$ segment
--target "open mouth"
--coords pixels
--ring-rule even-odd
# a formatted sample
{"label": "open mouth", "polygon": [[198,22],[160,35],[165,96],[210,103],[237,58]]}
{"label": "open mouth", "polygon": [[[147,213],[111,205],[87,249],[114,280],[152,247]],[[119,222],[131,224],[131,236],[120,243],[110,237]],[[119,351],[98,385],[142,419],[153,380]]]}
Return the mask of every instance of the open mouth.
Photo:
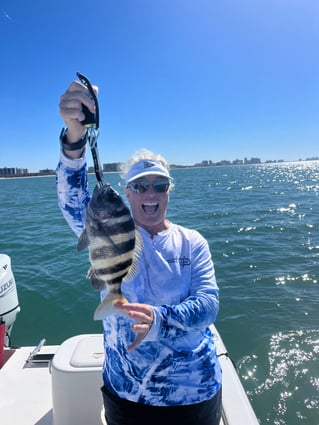
{"label": "open mouth", "polygon": [[155,213],[157,211],[159,204],[156,202],[151,202],[149,203],[144,203],[143,202],[142,207],[144,211],[147,215],[151,215]]}

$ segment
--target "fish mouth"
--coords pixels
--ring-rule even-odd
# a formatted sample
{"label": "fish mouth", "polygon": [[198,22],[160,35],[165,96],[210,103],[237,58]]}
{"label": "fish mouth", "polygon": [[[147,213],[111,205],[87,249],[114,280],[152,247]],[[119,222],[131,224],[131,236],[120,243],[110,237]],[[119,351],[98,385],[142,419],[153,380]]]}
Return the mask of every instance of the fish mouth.
{"label": "fish mouth", "polygon": [[156,202],[150,202],[148,203],[143,203],[142,206],[143,210],[147,215],[151,215],[154,214],[157,210],[159,206],[160,205]]}

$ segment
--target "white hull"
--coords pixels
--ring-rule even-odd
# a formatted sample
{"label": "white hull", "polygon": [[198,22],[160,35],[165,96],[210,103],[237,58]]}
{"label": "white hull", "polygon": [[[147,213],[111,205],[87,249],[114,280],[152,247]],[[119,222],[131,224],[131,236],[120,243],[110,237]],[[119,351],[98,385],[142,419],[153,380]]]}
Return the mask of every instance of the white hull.
{"label": "white hull", "polygon": [[[101,371],[103,356],[102,335],[79,335],[66,341],[60,346],[43,346],[34,360],[42,360],[41,354],[55,354],[51,363],[31,362],[27,361],[34,347],[23,347],[15,350],[5,349],[5,363],[0,371],[0,419],[1,425],[23,424],[30,425],[88,425],[101,425],[102,396],[99,389],[102,384],[102,376]],[[223,425],[258,425],[258,421],[253,410],[231,360],[228,356],[223,355],[219,357],[223,371]],[[216,328],[211,326],[215,336],[218,354],[226,353],[226,349]]]}

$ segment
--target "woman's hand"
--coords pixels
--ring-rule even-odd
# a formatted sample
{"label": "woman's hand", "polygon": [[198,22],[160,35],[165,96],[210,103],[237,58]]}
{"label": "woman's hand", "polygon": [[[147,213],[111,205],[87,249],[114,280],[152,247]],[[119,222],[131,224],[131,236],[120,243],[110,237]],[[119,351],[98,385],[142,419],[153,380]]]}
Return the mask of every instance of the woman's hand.
{"label": "woman's hand", "polygon": [[[93,113],[95,112],[95,104],[87,88],[81,83],[77,81],[73,81],[69,87],[63,95],[61,95],[59,107],[61,116],[64,121],[67,128],[68,128],[67,137],[68,143],[77,142],[85,133],[86,129],[81,122],[86,118],[82,110],[82,103]],[[94,85],[93,88],[96,94],[98,93],[98,88]]]}
{"label": "woman's hand", "polygon": [[133,303],[126,303],[116,302],[114,304],[114,308],[126,313],[128,316],[137,321],[130,327],[136,334],[136,338],[132,344],[127,347],[128,351],[132,350],[138,346],[149,331],[153,323],[154,316],[153,309],[150,305],[145,304]]}

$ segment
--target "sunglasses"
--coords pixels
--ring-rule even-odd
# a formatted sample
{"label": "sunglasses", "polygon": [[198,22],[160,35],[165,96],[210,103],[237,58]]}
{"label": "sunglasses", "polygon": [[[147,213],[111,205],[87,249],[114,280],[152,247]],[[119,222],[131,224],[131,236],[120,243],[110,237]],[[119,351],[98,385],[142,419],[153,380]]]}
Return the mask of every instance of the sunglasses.
{"label": "sunglasses", "polygon": [[167,192],[170,186],[170,182],[165,180],[156,180],[151,183],[147,180],[142,180],[134,182],[128,183],[127,188],[130,188],[133,192],[140,193],[144,193],[152,186],[155,192],[159,193],[163,193]]}

